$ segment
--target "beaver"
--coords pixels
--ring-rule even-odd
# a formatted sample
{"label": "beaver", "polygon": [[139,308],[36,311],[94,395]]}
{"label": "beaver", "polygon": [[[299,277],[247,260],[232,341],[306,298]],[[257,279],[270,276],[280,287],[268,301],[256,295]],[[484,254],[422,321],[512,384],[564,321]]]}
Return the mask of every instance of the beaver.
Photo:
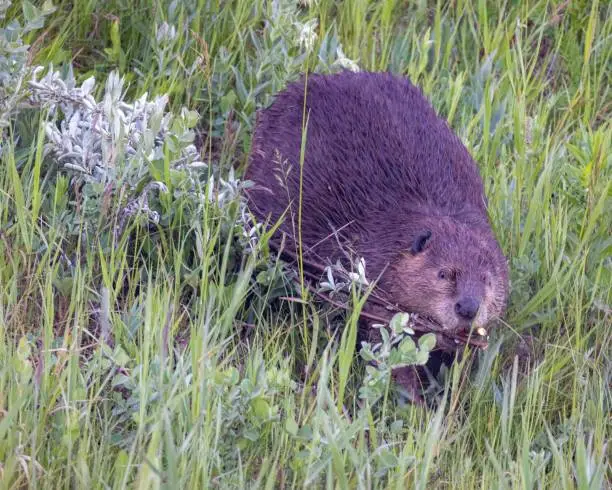
{"label": "beaver", "polygon": [[253,183],[246,192],[250,210],[260,220],[282,221],[275,236],[285,236],[287,246],[296,247],[300,238],[304,257],[315,261],[350,264],[351,257],[364,257],[367,277],[374,280],[387,297],[406,311],[420,313],[453,332],[484,326],[504,312],[508,289],[508,273],[506,260],[491,227],[483,183],[477,166],[466,148],[444,120],[438,116],[419,88],[406,78],[388,73],[347,71],[331,75],[312,74],[288,85],[269,107],[258,112],[245,178]]}

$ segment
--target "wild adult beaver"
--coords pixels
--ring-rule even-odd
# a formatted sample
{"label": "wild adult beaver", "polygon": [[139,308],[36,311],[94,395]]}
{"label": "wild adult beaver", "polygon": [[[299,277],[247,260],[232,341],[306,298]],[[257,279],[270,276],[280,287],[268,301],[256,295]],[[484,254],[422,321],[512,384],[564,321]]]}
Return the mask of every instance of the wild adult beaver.
{"label": "wild adult beaver", "polygon": [[[290,85],[278,95],[272,105],[258,114],[248,169],[245,178],[255,183],[247,192],[250,208],[260,220],[285,218],[276,233],[286,233],[288,247],[294,247],[300,235],[305,258],[324,263],[347,260],[347,256],[364,257],[368,279],[376,280],[389,299],[407,311],[418,312],[454,332],[486,324],[505,309],[508,285],[506,260],[490,227],[483,184],[476,165],[465,147],[443,119],[439,118],[419,89],[406,79],[386,73],[343,72],[335,75],[313,75]],[[298,229],[298,208],[301,203],[301,234]],[[304,127],[303,169],[300,167]]]}

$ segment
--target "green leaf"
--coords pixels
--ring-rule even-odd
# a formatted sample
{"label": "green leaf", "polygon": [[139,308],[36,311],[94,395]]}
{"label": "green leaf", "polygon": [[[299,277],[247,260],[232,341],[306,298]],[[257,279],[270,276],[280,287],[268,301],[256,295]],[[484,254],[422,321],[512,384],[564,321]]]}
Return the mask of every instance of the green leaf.
{"label": "green leaf", "polygon": [[391,318],[390,327],[394,333],[398,335],[402,333],[404,328],[408,323],[410,317],[408,313],[401,312],[396,314]]}
{"label": "green leaf", "polygon": [[370,344],[368,343],[364,343],[361,350],[360,351],[360,357],[367,362],[371,361],[375,359],[375,357]]}
{"label": "green leaf", "polygon": [[235,106],[236,96],[235,91],[231,90],[221,98],[220,101],[221,113],[225,114],[231,109]]}
{"label": "green leaf", "polygon": [[383,449],[379,454],[379,460],[381,464],[384,468],[393,468],[397,467],[398,463],[398,458],[391,451],[387,449]]}
{"label": "green leaf", "polygon": [[290,416],[288,416],[285,425],[285,430],[290,434],[293,436],[297,436],[299,428],[299,427],[296,421]]}
{"label": "green leaf", "polygon": [[258,440],[260,435],[259,431],[251,427],[248,428],[243,431],[243,437],[247,440],[254,442]]}
{"label": "green leaf", "polygon": [[112,50],[110,52],[113,61],[117,63],[120,59],[121,51],[121,42],[120,38],[119,21],[115,19],[111,24],[110,34]]}
{"label": "green leaf", "polygon": [[402,431],[403,427],[403,419],[398,419],[393,422],[390,427],[391,432],[395,434],[399,434]]}
{"label": "green leaf", "polygon": [[125,351],[121,346],[116,346],[115,349],[113,358],[114,356],[115,363],[119,366],[123,367],[127,366],[131,359]]}
{"label": "green leaf", "polygon": [[305,440],[311,440],[313,435],[311,427],[307,425],[303,425],[299,430],[297,434],[298,437]]}
{"label": "green leaf", "polygon": [[420,351],[416,353],[415,360],[415,364],[419,365],[423,365],[426,364],[429,359],[429,352],[424,351]]}
{"label": "green leaf", "polygon": [[22,0],[22,10],[26,23],[30,23],[36,20],[40,15],[40,11],[31,3],[27,0]]}
{"label": "green leaf", "polygon": [[419,349],[425,351],[429,352],[435,347],[436,343],[436,339],[435,334],[431,333],[428,333],[419,338]]}
{"label": "green leaf", "polygon": [[407,337],[400,343],[399,348],[398,348],[400,352],[405,354],[412,353],[416,350],[416,346],[412,338],[408,337]]}
{"label": "green leaf", "polygon": [[389,340],[389,334],[386,328],[382,328],[379,330],[382,338],[382,341],[383,345],[388,344]]}
{"label": "green leaf", "polygon": [[191,128],[195,127],[198,122],[200,118],[199,114],[197,111],[191,110],[187,110],[189,111],[185,111],[184,116],[185,123],[188,128]]}
{"label": "green leaf", "polygon": [[257,418],[264,420],[269,418],[271,410],[269,403],[262,397],[256,397],[251,402],[251,407],[253,411]]}

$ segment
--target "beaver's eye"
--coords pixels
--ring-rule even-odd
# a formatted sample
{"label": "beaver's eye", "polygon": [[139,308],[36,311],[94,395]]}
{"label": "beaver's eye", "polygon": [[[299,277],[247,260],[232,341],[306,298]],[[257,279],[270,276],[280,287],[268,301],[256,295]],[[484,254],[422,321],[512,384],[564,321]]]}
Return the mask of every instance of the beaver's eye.
{"label": "beaver's eye", "polygon": [[438,273],[438,278],[442,280],[446,280],[449,276],[449,275],[446,271],[442,270],[441,269]]}

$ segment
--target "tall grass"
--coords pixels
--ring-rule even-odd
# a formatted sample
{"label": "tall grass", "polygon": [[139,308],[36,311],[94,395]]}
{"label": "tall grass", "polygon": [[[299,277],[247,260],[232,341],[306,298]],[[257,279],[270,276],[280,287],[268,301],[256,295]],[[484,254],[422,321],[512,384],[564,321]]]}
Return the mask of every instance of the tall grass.
{"label": "tall grass", "polygon": [[[268,255],[265,235],[255,251],[242,245],[241,207],[235,198],[218,207],[213,200],[184,200],[169,168],[150,170],[176,193],[160,197],[162,218],[155,230],[136,220],[119,235],[112,233],[125,205],[114,193],[110,202],[95,204],[99,223],[84,223],[80,198],[74,194],[73,177],[44,154],[44,112],[22,111],[12,122],[4,142],[0,172],[0,481],[1,488],[35,487],[116,488],[301,487],[352,488],[604,488],[610,486],[609,435],[611,397],[611,209],[610,108],[611,7],[606,2],[374,1],[269,2],[244,0],[59,2],[43,28],[25,34],[34,64],[72,65],[78,82],[118,70],[129,81],[128,96],[169,93],[172,112],[186,106],[201,113],[198,140],[204,162],[202,196],[215,191],[220,178],[230,182],[231,167],[240,175],[248,152],[256,110],[306,68],[327,73],[356,62],[362,69],[389,70],[411,76],[460,136],[478,162],[485,182],[493,225],[511,265],[510,311],[470,377],[465,366],[456,366],[446,376],[448,395],[437,409],[422,409],[388,396],[370,408],[357,397],[365,367],[352,350],[356,317],[336,318],[313,302],[278,300],[289,293],[281,265]],[[300,42],[300,31],[317,21],[313,47]],[[20,5],[14,4],[8,18],[24,18]]]}

